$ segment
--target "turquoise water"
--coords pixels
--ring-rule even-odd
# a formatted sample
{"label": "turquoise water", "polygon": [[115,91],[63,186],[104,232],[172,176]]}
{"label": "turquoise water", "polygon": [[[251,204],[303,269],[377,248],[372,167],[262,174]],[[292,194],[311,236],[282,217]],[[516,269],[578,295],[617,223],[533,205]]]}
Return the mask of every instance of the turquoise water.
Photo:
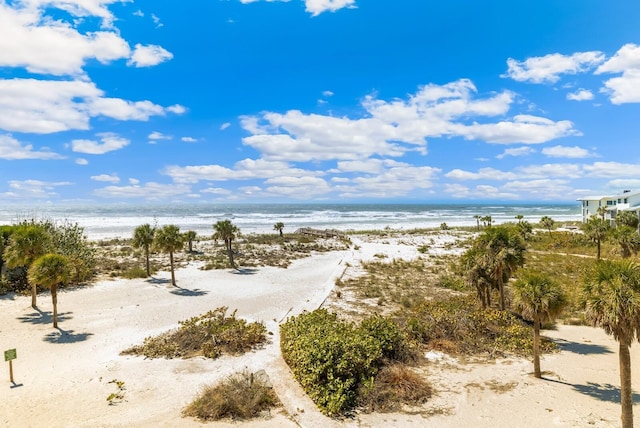
{"label": "turquoise water", "polygon": [[119,204],[115,205],[77,205],[71,206],[57,205],[0,207],[0,224],[10,224],[25,218],[47,218],[57,220],[66,220],[80,224],[91,239],[99,239],[115,237],[129,237],[136,226],[146,223],[161,225],[176,224],[183,230],[194,230],[200,234],[211,234],[213,224],[219,220],[229,219],[245,233],[261,233],[273,231],[274,222],[285,223],[285,232],[292,232],[299,227],[330,228],[345,230],[360,230],[389,228],[406,229],[421,227],[439,227],[442,222],[452,226],[471,226],[476,224],[475,215],[485,216],[490,215],[496,224],[515,220],[515,215],[523,215],[527,221],[536,222],[543,216],[550,216],[559,223],[582,219],[579,204],[532,205],[482,204],[254,204],[231,205],[208,204],[182,204],[160,205],[136,204]]}

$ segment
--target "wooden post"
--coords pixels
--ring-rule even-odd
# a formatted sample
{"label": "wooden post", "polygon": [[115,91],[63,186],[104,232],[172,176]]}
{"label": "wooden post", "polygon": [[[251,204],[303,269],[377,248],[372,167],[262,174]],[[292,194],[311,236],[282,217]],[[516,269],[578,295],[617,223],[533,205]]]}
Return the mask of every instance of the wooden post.
{"label": "wooden post", "polygon": [[5,361],[9,362],[10,375],[10,379],[11,383],[15,384],[13,376],[13,372],[12,361],[13,360],[17,358],[17,353],[15,347],[14,349],[6,350],[4,353]]}

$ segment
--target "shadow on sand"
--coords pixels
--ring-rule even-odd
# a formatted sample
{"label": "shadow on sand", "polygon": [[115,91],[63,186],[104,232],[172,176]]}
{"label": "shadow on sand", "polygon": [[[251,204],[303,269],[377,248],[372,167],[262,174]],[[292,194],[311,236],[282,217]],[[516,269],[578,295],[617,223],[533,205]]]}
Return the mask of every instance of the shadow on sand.
{"label": "shadow on sand", "polygon": [[16,296],[16,293],[12,292],[8,293],[0,295],[0,300],[15,300]]}
{"label": "shadow on sand", "polygon": [[189,297],[196,297],[205,295],[209,293],[208,291],[197,289],[189,290],[191,289],[182,288],[178,286],[175,286],[170,292],[170,293],[178,296]]}
{"label": "shadow on sand", "polygon": [[258,271],[258,269],[252,268],[236,268],[233,272],[233,274],[240,275],[253,275],[257,273]]}
{"label": "shadow on sand", "polygon": [[[33,312],[16,318],[21,322],[39,325],[40,324],[48,324],[53,323],[53,319],[52,312],[44,312],[37,308]],[[59,322],[65,321],[73,318],[71,314],[72,312],[62,312],[64,313],[59,313],[57,318]]]}
{"label": "shadow on sand", "polygon": [[71,343],[81,342],[86,340],[94,334],[90,333],[75,333],[74,330],[70,330],[66,331],[58,327],[56,331],[46,334],[43,340],[50,343],[62,344]]}
{"label": "shadow on sand", "polygon": [[172,279],[151,277],[145,281],[147,282],[154,285],[162,285],[171,284],[171,280]]}
{"label": "shadow on sand", "polygon": [[600,345],[575,342],[562,339],[555,339],[554,342],[557,343],[560,349],[581,355],[591,355],[595,354],[598,355],[609,354],[614,353],[608,347]]}
{"label": "shadow on sand", "polygon": [[[592,397],[601,401],[616,403],[620,403],[620,388],[610,384],[601,384],[590,382],[587,383],[587,385],[573,384],[556,379],[549,378],[543,376],[543,380],[570,386],[575,390],[585,395]],[[632,397],[634,403],[640,400],[640,394],[633,392]]]}

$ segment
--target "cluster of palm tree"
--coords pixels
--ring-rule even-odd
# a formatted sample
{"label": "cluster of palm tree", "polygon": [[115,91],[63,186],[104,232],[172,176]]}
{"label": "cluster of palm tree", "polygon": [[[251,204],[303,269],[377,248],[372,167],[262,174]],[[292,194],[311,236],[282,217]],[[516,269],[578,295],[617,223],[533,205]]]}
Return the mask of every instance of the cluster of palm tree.
{"label": "cluster of palm tree", "polygon": [[489,215],[483,216],[479,215],[475,215],[474,218],[476,219],[477,225],[477,230],[480,230],[481,224],[481,222],[483,227],[491,227],[492,223],[492,217]]}
{"label": "cluster of palm tree", "polygon": [[57,292],[58,286],[69,281],[72,276],[72,265],[68,257],[57,252],[52,240],[52,236],[42,224],[32,222],[20,224],[12,228],[11,232],[6,238],[2,237],[2,257],[8,269],[20,269],[26,273],[26,280],[31,290],[31,306],[37,310],[37,287],[41,286],[50,289],[53,306],[53,326],[57,329]]}
{"label": "cluster of palm tree", "polygon": [[[629,251],[621,251],[622,260],[600,260],[600,243],[609,236],[616,240],[621,235],[637,234],[637,216],[619,215],[616,219],[617,228],[623,231],[615,233],[603,218],[595,215],[584,224],[583,232],[597,244],[597,259],[589,271],[585,274],[581,291],[581,297],[586,319],[594,326],[603,328],[606,333],[612,335],[619,344],[622,419],[622,428],[633,427],[630,350],[632,342],[640,339],[640,266],[627,258],[633,251],[634,240],[627,237],[625,243],[630,247]],[[505,310],[504,288],[508,281],[524,263],[525,244],[517,227],[505,225],[487,229],[473,241],[472,245],[461,259],[468,283],[476,288],[483,309],[491,306],[491,291],[498,291],[500,296],[500,309]],[[526,319],[533,322],[533,347],[534,377],[542,378],[540,364],[540,331],[542,323],[555,320],[567,304],[567,298],[561,287],[546,274],[526,269],[517,272],[517,278],[510,288],[513,296],[512,308]],[[546,220],[540,224],[549,231],[554,226],[551,221]]]}
{"label": "cluster of palm tree", "polygon": [[[174,254],[183,249],[185,243],[188,243],[188,252],[193,252],[193,243],[197,238],[197,233],[191,230],[181,234],[179,227],[175,225],[167,225],[160,228],[154,227],[148,224],[144,224],[135,228],[133,234],[132,245],[137,248],[144,250],[147,276],[151,276],[150,253],[155,250],[169,255],[171,278],[172,285],[176,286],[174,263]],[[213,237],[215,240],[220,239],[224,241],[230,264],[233,267],[237,267],[233,258],[232,243],[240,233],[239,229],[229,220],[221,220],[213,225],[214,232]]]}
{"label": "cluster of palm tree", "polygon": [[615,227],[612,227],[609,222],[600,215],[592,215],[582,226],[582,230],[585,235],[596,244],[597,250],[596,257],[599,261],[601,257],[601,244],[607,240],[611,240],[619,246],[620,250],[620,256],[624,259],[628,258],[636,254],[640,251],[640,235],[637,230],[639,222],[638,217],[633,213],[629,211],[623,211],[616,216],[615,223]]}

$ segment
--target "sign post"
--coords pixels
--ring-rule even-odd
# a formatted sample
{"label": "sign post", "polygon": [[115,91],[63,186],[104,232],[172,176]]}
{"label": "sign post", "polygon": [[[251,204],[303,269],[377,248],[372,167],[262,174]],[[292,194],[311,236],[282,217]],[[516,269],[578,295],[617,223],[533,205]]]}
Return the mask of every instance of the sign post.
{"label": "sign post", "polygon": [[15,383],[14,381],[13,374],[12,361],[17,358],[17,353],[15,348],[4,351],[4,355],[5,361],[9,361],[10,379],[11,383]]}

